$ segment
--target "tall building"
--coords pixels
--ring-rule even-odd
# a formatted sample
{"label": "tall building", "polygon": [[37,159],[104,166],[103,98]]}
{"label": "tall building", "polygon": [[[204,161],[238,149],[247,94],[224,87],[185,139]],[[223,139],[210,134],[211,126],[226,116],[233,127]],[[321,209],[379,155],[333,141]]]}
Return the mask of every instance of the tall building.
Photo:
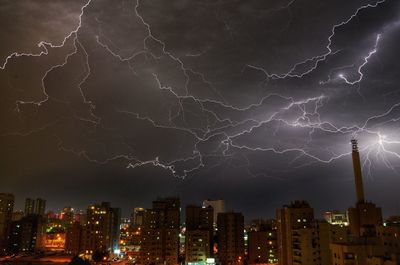
{"label": "tall building", "polygon": [[302,229],[311,228],[314,217],[314,211],[306,201],[296,201],[290,205],[286,205],[282,208],[277,210],[277,237],[278,241],[279,263],[281,265],[290,265],[294,264],[294,260],[298,253],[297,248],[297,243],[299,234],[299,230]]}
{"label": "tall building", "polygon": [[87,221],[86,225],[84,229],[83,238],[83,249],[86,254],[90,255],[97,251],[111,252],[118,247],[119,235],[120,209],[111,207],[110,203],[106,202],[102,202],[101,204],[97,204],[89,206],[87,210]]}
{"label": "tall building", "polygon": [[222,265],[229,264],[243,264],[244,262],[245,249],[244,248],[244,218],[242,214],[233,212],[229,212],[225,213],[219,213],[217,218],[218,238],[218,258]]}
{"label": "tall building", "polygon": [[336,235],[336,230],[332,230],[332,225],[325,221],[319,221],[314,219],[313,208],[305,201],[295,201],[295,202],[285,206],[282,208],[277,210],[277,232],[279,260],[279,265],[298,265],[302,264],[313,265],[331,265],[330,243],[332,239],[336,237],[330,235]]}
{"label": "tall building", "polygon": [[41,216],[45,216],[46,206],[46,200],[41,198],[37,198],[35,202],[35,208],[34,213]]}
{"label": "tall building", "polygon": [[312,260],[309,264],[332,265],[332,258],[330,248],[330,244],[336,240],[340,240],[341,233],[346,234],[347,228],[343,226],[336,226],[330,224],[324,220],[314,220],[314,222],[311,230],[315,233],[313,234],[311,233],[312,243],[311,248],[315,249],[315,253],[310,253],[316,256],[316,261]]}
{"label": "tall building", "polygon": [[204,230],[211,231],[211,233],[213,229],[214,217],[214,211],[212,207],[211,206],[207,207],[202,207],[194,205],[188,205],[186,208],[186,230]]}
{"label": "tall building", "polygon": [[213,219],[215,224],[216,224],[218,215],[220,213],[224,213],[225,211],[225,204],[224,200],[219,199],[217,200],[212,200],[208,199],[203,201],[203,207],[206,208],[210,206],[214,209],[214,215]]}
{"label": "tall building", "polygon": [[138,264],[178,264],[179,250],[180,215],[180,198],[170,197],[168,198],[161,198],[153,202],[153,206],[152,209],[147,209],[144,218],[144,226],[141,233],[141,247],[139,253]]}
{"label": "tall building", "polygon": [[133,210],[131,217],[132,217],[131,222],[133,226],[143,226],[144,222],[145,209],[140,207],[135,207]]}
{"label": "tall building", "polygon": [[74,223],[70,224],[72,223],[67,224],[66,229],[65,250],[66,252],[71,254],[73,255],[77,255],[81,253],[83,249],[82,250],[82,246],[83,226],[78,222],[74,222]]}
{"label": "tall building", "polygon": [[278,260],[277,245],[277,236],[276,225],[275,220],[257,220],[252,222],[251,230],[248,233],[248,264],[277,264]]}
{"label": "tall building", "polygon": [[25,203],[24,213],[25,215],[34,214],[35,212],[35,200],[31,198],[26,198]]}
{"label": "tall building", "polygon": [[45,229],[46,225],[44,220],[42,216],[37,215],[33,214],[29,214],[18,221],[13,222],[11,228],[10,235],[9,250],[15,253],[22,252],[32,253],[44,249],[41,240],[45,233]]}
{"label": "tall building", "polygon": [[331,234],[336,234],[336,231],[331,230],[331,226],[328,222],[315,220],[313,209],[306,201],[295,201],[295,202],[285,206],[282,208],[277,210],[277,232],[279,260],[279,265],[298,265],[302,264],[313,265],[331,265],[330,243],[331,238]]}
{"label": "tall building", "polygon": [[25,215],[35,214],[38,215],[45,216],[46,202],[46,200],[40,198],[34,199],[30,198],[26,198],[25,203],[25,209],[24,211]]}
{"label": "tall building", "polygon": [[168,198],[160,198],[153,202],[153,207],[145,211],[143,229],[141,229],[141,244],[137,264],[178,264],[179,250],[180,208],[180,198],[170,197]]}
{"label": "tall building", "polygon": [[5,193],[0,193],[0,253],[4,251],[7,245],[9,232],[10,231],[13,212],[14,202],[14,196],[13,194]]}
{"label": "tall building", "polygon": [[205,264],[208,258],[212,258],[213,236],[213,223],[214,225],[213,216],[213,208],[210,206],[206,208],[194,205],[188,205],[186,208],[186,224],[185,247],[185,263],[198,263]]}

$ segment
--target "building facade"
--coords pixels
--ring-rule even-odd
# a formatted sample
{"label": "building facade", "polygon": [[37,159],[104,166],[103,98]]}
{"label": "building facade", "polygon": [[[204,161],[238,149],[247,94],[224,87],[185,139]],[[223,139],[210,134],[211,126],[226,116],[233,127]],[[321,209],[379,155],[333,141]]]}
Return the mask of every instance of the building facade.
{"label": "building facade", "polygon": [[5,251],[7,247],[8,241],[9,232],[10,232],[13,213],[14,203],[15,199],[13,194],[5,193],[0,193],[0,253]]}
{"label": "building facade", "polygon": [[220,199],[214,200],[208,199],[203,201],[203,207],[205,208],[212,207],[214,211],[214,214],[213,219],[216,226],[217,218],[219,213],[224,213],[225,211],[225,204],[224,200]]}
{"label": "building facade", "polygon": [[42,239],[45,234],[46,223],[42,216],[33,214],[29,214],[18,221],[13,222],[11,227],[10,236],[9,247],[9,251],[16,253],[24,252],[25,253],[32,253],[43,250],[44,247]]}
{"label": "building facade", "polygon": [[137,262],[139,264],[166,264],[170,265],[174,264],[178,264],[179,252],[180,213],[180,198],[170,197],[168,198],[161,198],[153,202],[153,206],[152,209],[147,209],[144,216],[144,225],[141,234],[141,238],[139,256]]}
{"label": "building facade", "polygon": [[186,216],[185,253],[185,264],[192,263],[205,264],[207,259],[212,257],[213,251],[213,237],[214,211],[211,206],[207,207],[202,207],[194,205],[188,205],[186,208]]}
{"label": "building facade", "polygon": [[217,218],[218,238],[218,258],[222,265],[236,264],[243,264],[245,259],[244,238],[244,218],[241,213],[231,212],[226,213],[219,213]]}
{"label": "building facade", "polygon": [[120,208],[112,208],[110,203],[104,202],[97,205],[92,205],[88,207],[87,212],[87,221],[84,227],[83,232],[83,236],[82,241],[85,254],[90,255],[97,251],[110,253],[111,252],[118,247],[119,237]]}
{"label": "building facade", "polygon": [[249,232],[248,233],[248,264],[278,264],[277,239],[276,223],[275,220],[256,220],[258,221],[253,221]]}

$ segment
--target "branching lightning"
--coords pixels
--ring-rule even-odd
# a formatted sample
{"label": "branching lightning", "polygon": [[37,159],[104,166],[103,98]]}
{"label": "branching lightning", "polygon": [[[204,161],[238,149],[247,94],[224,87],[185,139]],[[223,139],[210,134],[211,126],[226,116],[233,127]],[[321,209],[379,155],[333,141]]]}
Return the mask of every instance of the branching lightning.
{"label": "branching lightning", "polygon": [[[165,91],[176,100],[179,110],[170,109],[168,122],[162,124],[151,117],[126,109],[117,109],[116,114],[129,116],[131,119],[143,121],[155,130],[173,130],[190,135],[194,141],[192,154],[188,156],[168,158],[156,155],[151,159],[141,159],[140,154],[128,153],[117,154],[103,159],[93,158],[88,151],[69,147],[59,138],[59,149],[84,158],[93,163],[105,164],[117,160],[127,161],[127,168],[150,166],[163,168],[176,177],[183,178],[203,168],[214,167],[226,163],[234,166],[230,159],[236,155],[240,156],[249,175],[260,176],[251,170],[251,163],[246,153],[263,152],[279,156],[289,154],[294,155],[288,164],[296,168],[318,163],[327,164],[349,155],[351,150],[338,150],[328,146],[319,148],[311,147],[319,134],[340,135],[345,142],[351,137],[368,135],[370,141],[365,143],[360,150],[364,155],[363,165],[369,176],[373,175],[371,168],[377,157],[390,169],[397,170],[392,158],[400,160],[400,153],[389,147],[400,144],[400,140],[381,133],[381,126],[400,120],[400,116],[391,117],[400,106],[400,102],[393,105],[382,113],[367,118],[362,125],[356,124],[349,126],[340,126],[323,118],[321,111],[329,100],[329,96],[323,93],[307,98],[300,99],[283,95],[279,93],[269,93],[257,102],[238,107],[228,102],[215,84],[203,73],[190,68],[185,62],[185,58],[179,58],[167,49],[168,45],[153,32],[150,24],[139,11],[141,0],[136,0],[132,13],[140,22],[147,32],[143,40],[143,46],[141,50],[133,52],[128,56],[124,56],[113,46],[104,33],[94,34],[93,38],[98,46],[123,65],[128,67],[134,76],[140,75],[131,61],[139,55],[145,55],[156,61],[165,57],[174,63],[184,77],[184,93],[166,83],[156,71],[149,74],[160,91]],[[80,52],[85,60],[85,73],[77,86],[82,98],[82,103],[89,107],[91,119],[74,116],[81,121],[89,123],[95,127],[101,125],[103,119],[96,114],[96,103],[89,100],[83,87],[91,75],[90,51],[79,38],[78,34],[82,27],[82,19],[86,9],[93,1],[89,0],[82,6],[77,27],[66,36],[59,45],[41,41],[37,46],[42,50],[38,53],[26,53],[14,52],[8,56],[0,67],[0,70],[5,70],[9,62],[24,57],[39,57],[48,55],[50,49],[61,48],[71,40],[74,47],[73,51],[65,55],[64,61],[49,68],[42,77],[43,100],[35,101],[16,100],[16,111],[20,112],[19,106],[29,103],[41,108],[50,98],[45,83],[46,77],[54,70],[66,66],[72,56]],[[387,0],[380,0],[375,3],[361,6],[348,18],[332,27],[323,53],[296,63],[285,73],[272,73],[259,66],[248,64],[244,67],[261,71],[269,78],[277,81],[289,78],[301,79],[312,73],[329,57],[338,55],[341,50],[333,50],[332,46],[336,32],[343,26],[350,23],[364,10],[378,7]],[[328,85],[337,80],[350,86],[358,84],[363,81],[365,68],[373,56],[377,54],[383,33],[378,33],[374,45],[358,62],[332,69],[326,80],[319,83],[320,86]],[[207,126],[196,128],[189,127],[185,114],[191,110],[184,106],[187,101],[194,101],[207,119]],[[289,128],[293,131],[301,130],[305,132],[305,139],[298,146],[290,147],[284,143],[277,144],[282,128]],[[214,92],[215,98],[199,98],[190,93],[191,76],[197,77],[205,87],[209,88]],[[251,138],[264,128],[272,130],[273,141],[260,141],[255,144],[246,143],[246,138]],[[27,136],[52,127],[54,122],[26,132],[6,132],[1,136]],[[284,102],[278,107],[255,117],[251,114],[268,107],[267,101],[274,97]],[[161,50],[161,55],[156,53],[148,44],[149,40],[155,42]],[[220,162],[213,165],[207,165],[205,160],[212,157],[220,157]],[[207,145],[216,140],[211,151],[202,151],[201,145]],[[355,68],[358,76],[348,74],[346,70]],[[290,0],[282,9],[290,8],[296,0]],[[186,57],[200,57],[202,53],[197,54],[186,54]],[[306,65],[307,69],[301,72],[297,69]],[[180,118],[184,121],[183,125],[175,122]],[[99,19],[95,18],[100,30],[101,26]],[[331,77],[339,70],[342,71],[335,77]],[[230,113],[240,113],[239,118]],[[380,120],[379,127],[374,123]]]}
{"label": "branching lightning", "polygon": [[[278,74],[274,73],[270,73],[261,67],[249,64],[245,66],[260,71],[262,71],[268,78],[277,79],[283,79],[291,77],[301,78],[313,72],[317,68],[319,63],[325,61],[329,56],[335,54],[341,50],[333,51],[332,48],[333,39],[337,29],[351,22],[359,13],[365,9],[370,8],[376,8],[380,4],[386,2],[386,0],[380,0],[374,4],[370,4],[359,7],[348,19],[333,26],[330,34],[328,38],[328,43],[325,47],[327,51],[323,54],[314,56],[314,57],[306,59],[293,65],[288,72]],[[378,35],[376,44],[373,52],[365,58],[365,63],[359,69],[359,71],[363,67],[368,63],[368,59],[376,52],[376,47],[378,42],[380,38],[380,35]],[[296,73],[297,69],[302,66],[307,64],[311,64],[308,70],[300,73]],[[362,72],[361,74],[361,80],[362,78]]]}
{"label": "branching lightning", "polygon": [[344,80],[347,83],[345,84],[353,85],[361,82],[363,78],[364,74],[362,73],[362,69],[366,66],[370,58],[377,52],[377,48],[380,40],[381,38],[381,34],[378,34],[376,38],[375,44],[373,50],[370,51],[367,56],[363,58],[363,63],[359,66],[357,71],[359,75],[359,78],[358,78],[353,81],[348,80],[348,78],[344,75],[346,74],[340,73],[338,76],[339,78]]}

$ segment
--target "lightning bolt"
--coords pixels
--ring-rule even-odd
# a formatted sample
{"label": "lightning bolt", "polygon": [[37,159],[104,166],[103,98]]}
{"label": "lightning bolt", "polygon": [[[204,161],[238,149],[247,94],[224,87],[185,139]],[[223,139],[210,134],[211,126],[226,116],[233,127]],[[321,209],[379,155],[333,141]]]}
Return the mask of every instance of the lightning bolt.
{"label": "lightning bolt", "polygon": [[[49,42],[41,41],[36,45],[43,50],[39,53],[24,53],[14,52],[7,57],[4,62],[2,66],[0,66],[0,70],[4,70],[11,59],[15,59],[19,57],[40,57],[44,55],[48,55],[49,53],[48,47],[52,48],[52,49],[64,47],[69,39],[72,38],[74,42],[75,49],[72,53],[68,53],[65,58],[64,62],[60,64],[53,66],[47,70],[42,78],[42,91],[45,98],[39,101],[27,101],[17,100],[16,105],[16,110],[19,111],[19,105],[24,104],[33,104],[39,106],[48,101],[49,97],[46,91],[45,84],[45,80],[49,73],[55,69],[65,66],[72,55],[76,54],[78,50],[77,45],[78,40],[77,38],[77,34],[79,30],[82,26],[82,17],[84,13],[84,10],[88,7],[92,0],[88,0],[81,8],[81,12],[79,16],[78,22],[78,26],[67,35],[60,44],[53,44]],[[83,93],[82,94],[85,103],[90,103],[87,102]],[[79,42],[79,44],[83,49],[83,47]],[[78,85],[80,86],[83,82]]]}
{"label": "lightning bolt", "polygon": [[77,34],[82,25],[82,17],[84,13],[84,10],[88,7],[92,0],[89,0],[82,6],[78,21],[78,26],[67,35],[60,44],[53,44],[49,42],[42,41],[37,44],[37,47],[41,48],[43,50],[39,53],[26,53],[14,52],[7,56],[0,69],[3,70],[5,69],[7,65],[9,60],[14,59],[20,57],[26,57],[24,56],[33,57],[39,57],[45,55],[47,55],[49,51],[47,47],[56,48],[60,48],[64,46],[69,38],[73,37],[75,39],[77,38]]}
{"label": "lightning bolt", "polygon": [[346,84],[352,85],[360,83],[362,81],[364,74],[362,73],[362,69],[366,66],[370,58],[377,52],[377,48],[380,40],[381,38],[381,34],[378,34],[376,38],[375,44],[373,50],[370,51],[367,56],[363,58],[363,63],[359,66],[357,71],[359,75],[359,78],[353,81],[349,81],[348,77],[347,79],[345,75],[346,74],[340,73],[337,77],[345,81]]}
{"label": "lightning bolt", "polygon": [[[252,172],[248,152],[264,152],[280,156],[292,154],[289,164],[295,168],[304,167],[316,163],[327,164],[347,156],[352,152],[345,150],[338,150],[333,147],[319,147],[317,151],[323,151],[322,155],[311,148],[319,134],[339,135],[345,138],[367,135],[372,139],[359,150],[364,154],[363,165],[369,176],[373,175],[371,169],[373,156],[379,157],[388,168],[395,170],[396,166],[392,163],[391,158],[400,159],[400,154],[387,146],[400,144],[400,140],[382,133],[379,127],[400,120],[400,116],[390,117],[394,115],[400,103],[392,105],[388,110],[368,118],[361,125],[339,126],[332,121],[324,120],[320,112],[330,99],[325,92],[313,97],[297,98],[283,95],[279,93],[270,93],[260,98],[258,102],[239,107],[229,103],[219,91],[217,85],[210,81],[206,75],[187,66],[186,61],[167,50],[168,45],[152,30],[151,26],[139,12],[140,0],[136,0],[132,12],[147,32],[140,50],[124,56],[118,50],[101,30],[101,20],[95,17],[99,30],[94,36],[95,44],[123,65],[128,67],[134,76],[140,75],[131,60],[142,54],[156,61],[167,57],[176,66],[184,77],[184,93],[167,83],[156,70],[149,74],[159,90],[165,92],[176,100],[176,104],[169,110],[168,121],[163,123],[150,116],[127,109],[115,109],[116,113],[141,121],[157,130],[172,130],[190,135],[194,141],[192,154],[182,157],[167,158],[156,155],[148,159],[142,159],[129,144],[124,143],[129,152],[123,152],[100,159],[93,158],[87,150],[67,146],[63,139],[59,138],[59,149],[76,155],[94,163],[103,164],[118,160],[128,161],[127,168],[136,168],[148,165],[162,168],[178,178],[184,178],[201,169],[217,167],[225,163],[233,167],[244,167],[250,176],[276,177],[267,173],[263,174]],[[83,104],[87,105],[91,114],[90,119],[77,116],[73,116],[78,120],[92,124],[94,128],[102,128],[102,119],[95,114],[96,104],[88,99],[83,87],[91,75],[90,51],[78,37],[85,10],[93,1],[89,0],[82,6],[77,27],[66,36],[59,45],[41,41],[37,46],[42,49],[39,53],[23,53],[15,52],[7,56],[0,69],[5,70],[10,61],[23,57],[39,57],[48,55],[50,49],[65,47],[68,41],[72,41],[74,47],[73,51],[66,54],[62,62],[51,66],[42,77],[43,100],[35,101],[17,100],[15,109],[20,112],[19,106],[30,103],[40,108],[51,98],[46,91],[45,80],[52,71],[66,66],[72,56],[79,52],[84,59],[85,67],[84,74],[77,86],[80,92]],[[328,57],[338,55],[341,51],[332,49],[334,36],[342,26],[352,22],[364,9],[376,8],[386,0],[380,0],[373,4],[364,5],[356,9],[354,13],[345,20],[332,26],[325,48],[325,52],[292,65],[286,73],[270,73],[262,67],[248,64],[243,67],[261,71],[270,79],[279,81],[288,78],[302,78],[316,70]],[[381,33],[376,35],[374,46],[361,58],[361,62],[332,69],[326,81],[321,81],[320,85],[330,84],[335,78],[331,78],[338,70],[342,71],[336,78],[351,86],[358,84],[364,79],[364,69],[378,50],[382,37]],[[252,137],[260,131],[273,128],[271,135],[277,139],[285,128],[304,131],[305,139],[293,147],[286,143],[272,143],[267,141],[253,144],[245,142],[246,137]],[[188,102],[193,102],[206,119],[206,126],[189,127],[190,122],[186,115],[192,110],[184,105]],[[190,83],[193,77],[201,80],[202,84],[214,92],[215,98],[195,97],[190,90]],[[7,132],[1,136],[25,136],[46,130],[61,120],[26,132]],[[351,67],[357,68],[357,78],[348,77],[343,71]],[[279,107],[270,107],[269,100],[279,98]],[[200,57],[207,51],[186,54],[185,57]],[[290,8],[296,1],[292,0],[278,10]],[[221,160],[210,165],[205,161],[216,157]],[[148,43],[154,42],[162,52],[158,53]],[[206,152],[201,148],[211,142],[215,143]],[[234,162],[238,157],[243,163],[238,165]],[[307,66],[303,72],[298,70]],[[261,111],[262,115],[253,115]],[[230,26],[225,22],[225,28]],[[181,118],[184,123],[178,123]],[[378,125],[373,123],[381,121]]]}
{"label": "lightning bolt", "polygon": [[[329,57],[327,56],[334,55],[341,50],[333,51],[332,48],[333,39],[335,35],[337,29],[349,23],[362,11],[369,8],[376,8],[380,4],[386,2],[386,0],[380,0],[374,4],[370,4],[362,6],[356,9],[355,13],[354,13],[346,20],[334,25],[331,30],[331,34],[329,36],[327,41],[328,43],[325,47],[327,51],[323,54],[314,56],[314,57],[306,59],[293,65],[288,72],[279,74],[273,73],[269,73],[268,71],[261,67],[249,64],[245,66],[255,70],[262,71],[268,78],[277,79],[284,79],[290,77],[297,78],[301,78],[317,69],[319,63],[324,61]],[[309,69],[304,71],[296,74],[298,67],[310,64]],[[376,53],[376,49],[371,55],[367,56],[365,64],[359,68],[364,67],[368,62],[369,57]],[[380,36],[379,34],[377,42],[379,41]]]}

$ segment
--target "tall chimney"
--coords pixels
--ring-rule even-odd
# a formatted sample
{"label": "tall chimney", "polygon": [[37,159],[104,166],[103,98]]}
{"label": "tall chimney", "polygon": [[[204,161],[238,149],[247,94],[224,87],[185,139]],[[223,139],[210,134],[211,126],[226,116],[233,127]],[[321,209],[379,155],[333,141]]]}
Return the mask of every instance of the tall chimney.
{"label": "tall chimney", "polygon": [[361,166],[357,140],[353,139],[351,140],[352,148],[352,156],[354,173],[356,190],[357,199],[357,203],[363,203],[364,201],[364,194],[362,178]]}

